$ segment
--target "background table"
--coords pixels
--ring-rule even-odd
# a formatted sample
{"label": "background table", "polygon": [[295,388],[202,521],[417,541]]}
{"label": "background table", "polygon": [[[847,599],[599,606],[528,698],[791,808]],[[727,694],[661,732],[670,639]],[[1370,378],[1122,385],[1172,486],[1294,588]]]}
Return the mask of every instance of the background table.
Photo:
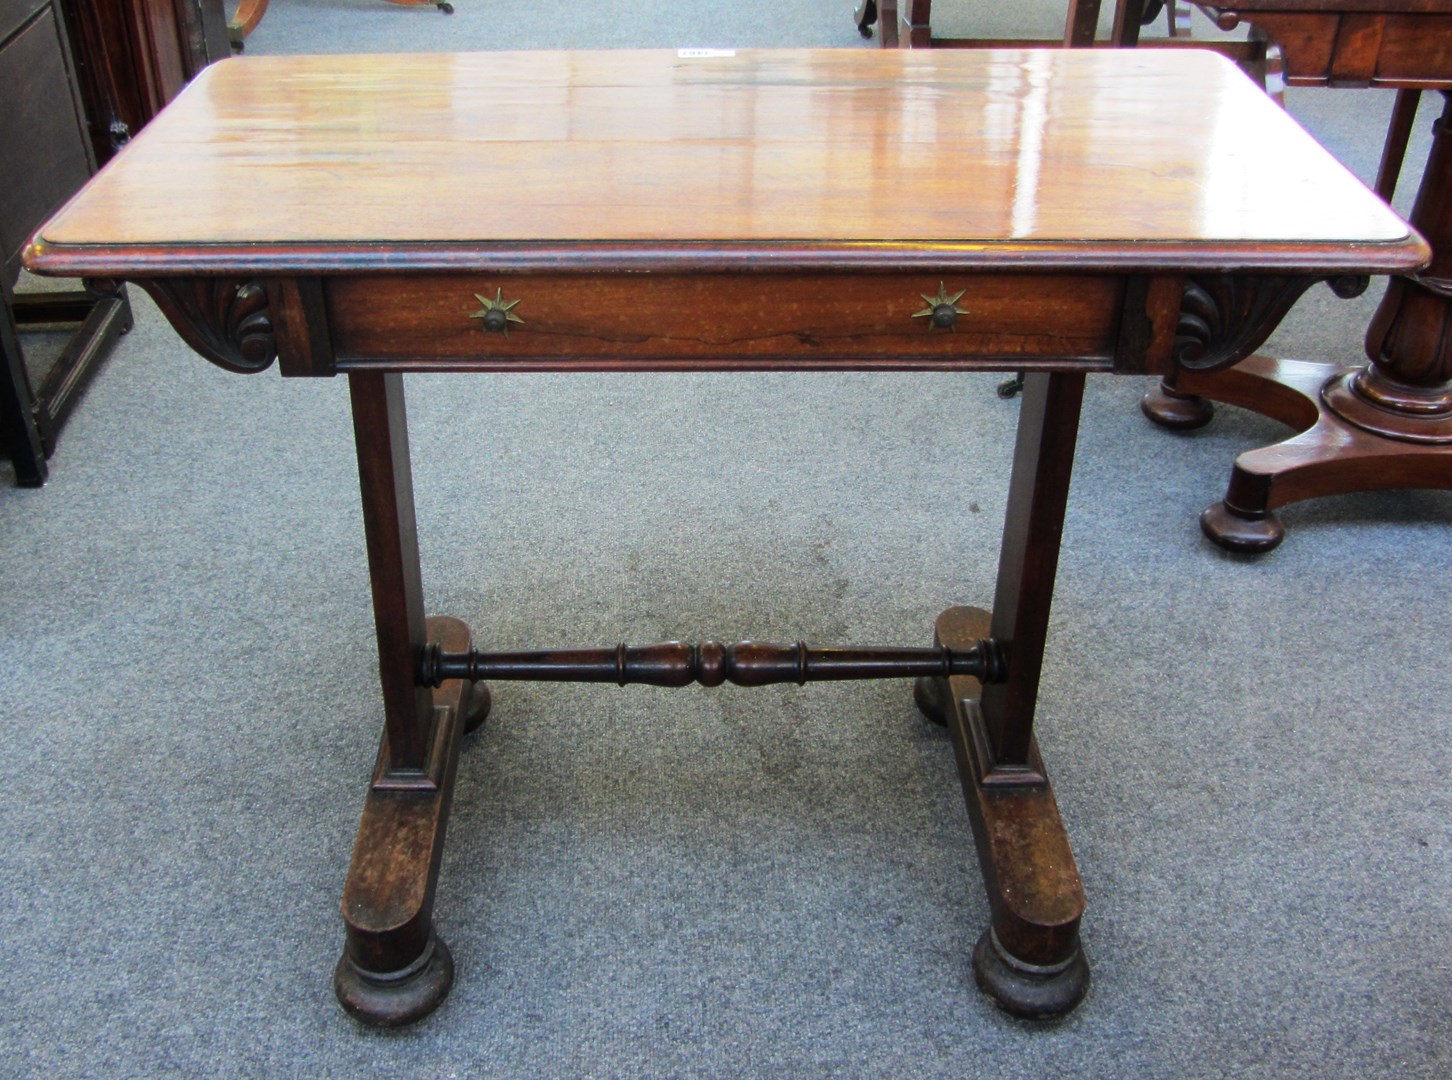
{"label": "background table", "polygon": [[[1172,376],[1142,402],[1146,415],[1170,428],[1194,428],[1209,421],[1207,397],[1249,408],[1291,425],[1299,434],[1275,445],[1238,456],[1225,498],[1209,507],[1200,520],[1207,535],[1226,549],[1254,553],[1273,549],[1284,538],[1284,527],[1273,511],[1292,502],[1334,494],[1404,488],[1452,488],[1452,266],[1452,139],[1448,130],[1452,112],[1452,4],[1440,0],[1241,0],[1209,9],[1228,30],[1244,19],[1282,47],[1288,81],[1294,85],[1441,89],[1448,100],[1436,129],[1411,218],[1438,254],[1420,274],[1393,280],[1367,331],[1366,348],[1370,363],[1356,370],[1314,361],[1252,357],[1232,370],[1210,376],[1190,372]],[[1399,160],[1416,107],[1416,95],[1403,93],[1395,117],[1389,159],[1377,186],[1390,199]]]}

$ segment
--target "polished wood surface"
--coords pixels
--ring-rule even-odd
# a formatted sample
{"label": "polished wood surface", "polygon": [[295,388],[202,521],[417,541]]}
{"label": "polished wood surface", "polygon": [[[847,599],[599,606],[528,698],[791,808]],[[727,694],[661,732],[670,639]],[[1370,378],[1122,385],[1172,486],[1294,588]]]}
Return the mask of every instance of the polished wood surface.
{"label": "polished wood surface", "polygon": [[1258,91],[1228,63],[1211,55],[1113,57],[1098,51],[892,53],[824,50],[743,52],[727,58],[683,59],[673,52],[494,54],[236,59],[212,66],[77,200],[46,226],[30,259],[38,269],[135,269],[127,248],[148,248],[158,272],[171,270],[164,253],[185,247],[266,247],[248,252],[258,263],[292,244],[342,248],[388,242],[399,259],[440,257],[439,244],[487,245],[661,241],[743,243],[765,258],[780,241],[839,243],[844,261],[882,255],[881,246],[973,260],[975,242],[1021,244],[1027,260],[1068,244],[1079,262],[1126,253],[1153,264],[1156,244],[1215,244],[1226,259],[1284,242],[1303,265],[1378,265],[1375,248],[1348,255],[1345,240],[1386,245],[1387,265],[1404,263],[1413,243],[1404,225],[1285,115],[1253,108]]}
{"label": "polished wood surface", "polygon": [[[925,53],[837,50],[685,56],[670,52],[229,60],[195,83],[42,232],[26,257],[42,273],[101,272],[142,283],[191,347],[228,371],[349,378],[386,723],[343,898],[346,945],[334,982],[342,1006],[371,1025],[406,1024],[430,1012],[449,990],[454,967],[431,917],[460,742],[489,704],[482,685],[439,672],[437,656],[472,652],[463,624],[424,617],[402,374],[414,371],[874,368],[1029,369],[992,614],[952,609],[936,626],[939,642],[966,653],[987,633],[982,683],[960,672],[920,682],[918,702],[951,725],[992,917],[973,958],[978,981],[1002,1007],[1023,1016],[1062,1016],[1085,995],[1090,974],[1078,934],[1085,895],[1032,731],[1086,372],[1225,368],[1255,349],[1304,290],[1325,279],[1350,294],[1371,274],[1415,270],[1429,255],[1425,243],[1222,58],[1132,51]],[[725,664],[693,653],[692,667],[712,682]],[[802,645],[780,667],[818,656]]]}

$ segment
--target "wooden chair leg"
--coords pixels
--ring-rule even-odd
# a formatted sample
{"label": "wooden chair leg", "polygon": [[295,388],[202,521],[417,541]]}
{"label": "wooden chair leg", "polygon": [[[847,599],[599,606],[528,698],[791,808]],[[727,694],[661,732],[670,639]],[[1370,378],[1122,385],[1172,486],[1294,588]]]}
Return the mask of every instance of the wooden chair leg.
{"label": "wooden chair leg", "polygon": [[1381,198],[1390,203],[1393,198],[1419,105],[1422,92],[1418,89],[1401,89],[1397,93],[1374,189]]}
{"label": "wooden chair leg", "polygon": [[240,51],[243,47],[244,40],[255,28],[267,12],[269,0],[241,0],[227,26],[228,36],[233,49]]}
{"label": "wooden chair leg", "polygon": [[1171,38],[1188,38],[1192,36],[1192,5],[1186,0],[1171,0],[1166,6],[1166,10],[1168,25],[1168,33]]}

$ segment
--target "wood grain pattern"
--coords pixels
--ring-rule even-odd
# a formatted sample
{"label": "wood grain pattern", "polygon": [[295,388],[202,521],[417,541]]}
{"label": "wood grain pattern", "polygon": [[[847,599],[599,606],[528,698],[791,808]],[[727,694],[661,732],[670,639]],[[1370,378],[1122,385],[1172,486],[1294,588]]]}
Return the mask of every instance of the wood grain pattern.
{"label": "wood grain pattern", "polygon": [[[1071,50],[913,53],[808,50],[748,51],[726,58],[684,59],[671,52],[481,54],[242,58],[214,65],[42,232],[28,259],[35,270],[135,271],[139,255],[163,273],[210,248],[243,251],[285,273],[310,257],[386,252],[401,267],[425,261],[443,245],[461,245],[467,258],[507,257],[533,245],[697,243],[745,247],[760,261],[792,260],[782,244],[831,245],[846,264],[864,243],[885,259],[929,249],[942,265],[983,255],[982,246],[1012,245],[1023,259],[1066,247],[1086,262],[1132,259],[1142,266],[1236,258],[1284,246],[1286,264],[1335,267],[1414,263],[1425,254],[1403,224],[1226,61],[1213,55]],[[237,213],[238,191],[248,192],[248,213]]]}
{"label": "wood grain pattern", "polygon": [[[649,366],[654,361],[732,361],[737,368],[772,360],[806,365],[858,355],[873,366],[990,366],[995,358],[1010,366],[1031,361],[1081,359],[1107,370],[1114,356],[1122,285],[1115,277],[1089,275],[963,275],[945,279],[949,293],[961,292],[963,313],[952,330],[930,330],[927,319],[914,317],[945,280],[937,276],[810,274],[778,275],[425,275],[337,276],[324,279],[333,344],[341,368],[356,369],[372,361],[427,360],[429,369],[508,370],[530,367]],[[482,309],[478,296],[493,298],[500,289],[522,321],[502,333],[486,333],[472,313]]]}

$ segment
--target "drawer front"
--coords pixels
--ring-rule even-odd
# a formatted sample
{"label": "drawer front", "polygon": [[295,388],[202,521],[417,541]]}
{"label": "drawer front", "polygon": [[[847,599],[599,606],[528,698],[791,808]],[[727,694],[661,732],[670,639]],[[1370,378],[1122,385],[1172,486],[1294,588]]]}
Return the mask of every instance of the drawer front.
{"label": "drawer front", "polygon": [[1056,361],[1089,361],[1107,369],[1115,352],[1123,286],[1118,278],[1068,274],[852,275],[777,275],[760,273],[724,275],[422,275],[327,279],[325,287],[331,345],[340,367],[363,366],[352,361],[417,361],[420,367],[475,370],[712,367],[1049,367]]}

